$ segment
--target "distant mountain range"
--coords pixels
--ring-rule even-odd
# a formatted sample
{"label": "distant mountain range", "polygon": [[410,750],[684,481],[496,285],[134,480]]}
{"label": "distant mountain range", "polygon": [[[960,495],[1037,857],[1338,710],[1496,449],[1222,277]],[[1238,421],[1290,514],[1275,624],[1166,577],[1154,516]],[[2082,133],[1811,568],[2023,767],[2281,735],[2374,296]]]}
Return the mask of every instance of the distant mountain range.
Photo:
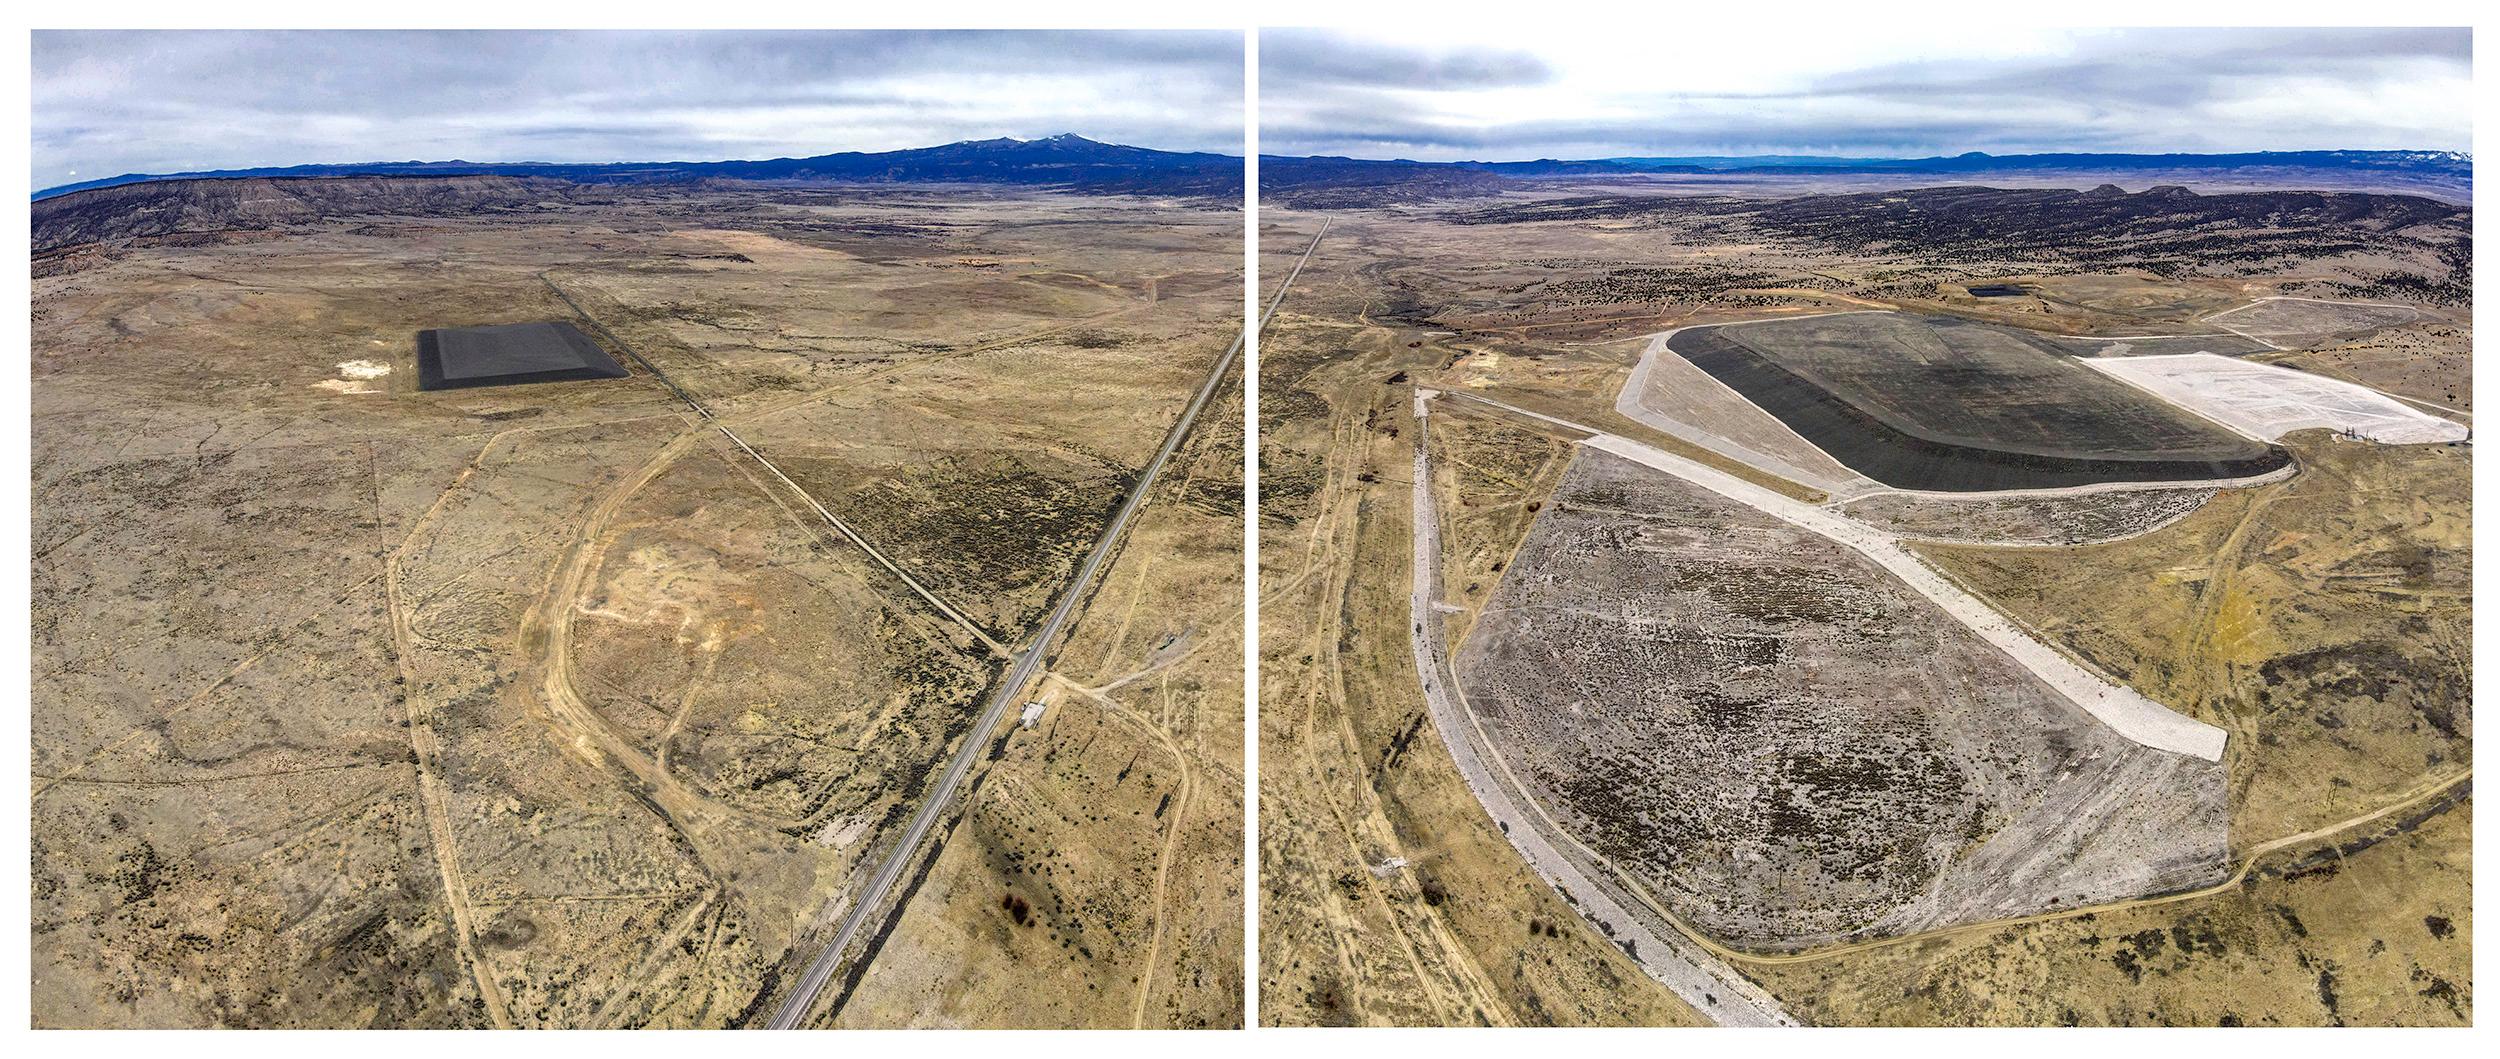
{"label": "distant mountain range", "polygon": [[1970,152],[1955,156],[1903,159],[1808,156],[1761,156],[1627,157],[1572,161],[1548,159],[1513,162],[1455,162],[1456,166],[1515,175],[1593,172],[1762,172],[1804,169],[1825,172],[1904,173],[1958,173],[2029,170],[2089,170],[2100,171],[2265,168],[2329,169],[2431,173],[2470,177],[2471,156],[2461,152],[2394,151],[2296,151],[2194,154],[2059,153],[2004,155]]}
{"label": "distant mountain range", "polygon": [[1086,192],[1203,196],[1237,196],[1242,188],[1243,161],[1237,156],[1200,152],[1171,152],[1105,143],[1068,133],[1034,140],[1006,138],[957,142],[935,147],[879,152],[843,152],[804,158],[784,158],[756,161],[578,163],[423,161],[322,164],[157,174],[130,174],[44,189],[33,193],[36,201],[93,189],[169,180],[375,176],[495,176],[551,178],[593,184],[686,183],[707,180],[803,183],[978,183],[1065,187]]}
{"label": "distant mountain range", "polygon": [[1948,157],[1908,159],[1813,156],[1705,156],[1433,162],[1322,157],[1262,156],[1262,193],[1305,205],[1348,205],[1365,201],[1392,202],[1499,192],[1511,181],[1604,178],[1818,179],[1823,178],[1913,179],[1930,175],[1961,184],[1992,176],[2026,180],[2088,174],[2094,179],[2072,181],[2085,188],[2102,180],[2194,174],[2328,188],[2372,186],[2463,201],[2470,194],[2472,158],[2466,153],[2423,151],[2298,151],[2209,154],[2065,153],[1998,155],[1974,152]]}
{"label": "distant mountain range", "polygon": [[[1299,205],[1373,205],[1497,194],[1523,182],[1589,178],[1687,178],[1703,181],[1948,178],[1947,182],[2064,180],[2085,188],[2106,180],[2171,181],[2184,174],[2328,189],[2366,188],[2429,195],[2459,202],[2470,197],[2472,158],[2466,153],[2418,151],[2299,151],[2204,154],[2069,153],[1998,155],[1975,152],[1947,157],[1900,159],[1794,155],[1622,157],[1578,160],[1428,162],[1334,157],[1262,156],[1262,193]],[[964,183],[1059,187],[1085,192],[1230,198],[1242,189],[1242,159],[1219,153],[1159,151],[1062,134],[1041,139],[998,138],[887,152],[854,152],[752,161],[583,163],[420,161],[321,164],[160,174],[130,174],[36,191],[35,201],[96,189],[173,180],[379,176],[500,176],[611,185],[690,183],[711,180],[777,183]]]}

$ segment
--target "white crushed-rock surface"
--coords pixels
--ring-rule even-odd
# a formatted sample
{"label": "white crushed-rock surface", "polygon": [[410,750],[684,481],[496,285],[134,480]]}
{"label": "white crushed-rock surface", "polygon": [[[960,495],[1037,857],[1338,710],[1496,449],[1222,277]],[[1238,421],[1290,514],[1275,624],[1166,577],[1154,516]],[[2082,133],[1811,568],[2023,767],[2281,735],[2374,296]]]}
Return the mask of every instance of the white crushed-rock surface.
{"label": "white crushed-rock surface", "polygon": [[2204,353],[2084,360],[2086,364],[2251,437],[2271,441],[2298,430],[2320,428],[2350,432],[2385,444],[2425,444],[2462,441],[2471,436],[2468,426],[2424,412],[2366,387],[2293,369]]}

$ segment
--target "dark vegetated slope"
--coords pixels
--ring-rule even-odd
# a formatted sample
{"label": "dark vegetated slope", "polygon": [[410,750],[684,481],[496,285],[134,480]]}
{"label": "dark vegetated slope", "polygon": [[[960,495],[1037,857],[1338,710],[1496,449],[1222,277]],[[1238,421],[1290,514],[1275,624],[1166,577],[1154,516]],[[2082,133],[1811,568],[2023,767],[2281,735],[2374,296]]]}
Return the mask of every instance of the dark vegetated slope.
{"label": "dark vegetated slope", "polygon": [[1857,251],[1902,246],[1924,249],[1990,249],[2004,244],[2073,245],[2080,261],[2110,252],[2092,246],[2113,241],[2136,244],[2156,254],[2203,261],[2253,260],[2289,254],[2320,256],[2368,246],[2410,228],[2458,223],[2470,210],[2412,196],[2293,191],[2200,195],[2181,187],[2158,187],[2134,194],[2106,185],[2090,191],[1948,187],[1893,194],[1876,193],[1804,197],[1767,203],[1756,215],[1766,228]]}
{"label": "dark vegetated slope", "polygon": [[1678,221],[1809,244],[1818,251],[1907,257],[1929,262],[1991,263],[2006,259],[2043,260],[2107,269],[2132,268],[2168,275],[2344,257],[2371,259],[2377,293],[2433,304],[2468,304],[2472,279],[2472,209],[2411,195],[2302,191],[2201,194],[2176,186],[2131,193],[2105,184],[2090,191],[1963,186],[1766,199],[1637,195],[1588,196],[1457,211],[1447,219],[1463,225],[1609,221]]}
{"label": "dark vegetated slope", "polygon": [[[2422,195],[2459,204],[2471,200],[2471,156],[2450,152],[2394,151],[2304,151],[2225,154],[2047,154],[1994,156],[1976,152],[1952,157],[1909,159],[1717,156],[1433,162],[1332,157],[1262,157],[1263,193],[1290,205],[1356,207],[1443,198],[1483,197],[1509,190],[1564,190],[1581,180],[1649,182],[1663,178],[1662,186],[1793,187],[1801,180],[1832,180],[1842,189],[1926,179],[1978,185],[1996,182],[2035,186],[2050,182],[2078,189],[2111,182],[2244,188],[2263,187]],[[1502,178],[1471,181],[1470,175]]]}
{"label": "dark vegetated slope", "polygon": [[[1242,187],[1243,162],[1239,157],[1203,152],[1171,152],[1100,142],[1069,134],[1034,140],[1004,138],[954,143],[936,147],[876,153],[848,152],[807,158],[705,163],[668,163],[663,167],[672,177],[777,182],[894,182],[981,183],[1063,187],[1084,192],[1204,196],[1237,195]],[[594,170],[579,168],[564,175],[574,179],[598,181],[610,178]]]}
{"label": "dark vegetated slope", "polygon": [[2158,173],[2185,170],[2387,174],[2465,186],[2471,184],[2472,158],[2459,152],[2321,150],[2208,154],[2055,153],[1996,155],[1980,152],[1915,159],[1818,156],[1680,156],[1498,162],[1458,162],[1453,165],[1519,175],[1551,175],[1581,173],[1773,173],[1802,171],[1837,174],[1892,173],[1967,174],[2030,172]]}
{"label": "dark vegetated slope", "polygon": [[2471,156],[2448,151],[2408,151],[2310,150],[2221,153],[2050,153],[1995,155],[1982,152],[1918,159],[1853,159],[1845,168],[1880,170],[1938,172],[2040,169],[2067,170],[2098,168],[2123,170],[2193,168],[2296,168],[2334,170],[2415,172],[2462,180],[2471,178]]}
{"label": "dark vegetated slope", "polygon": [[[2017,373],[1995,372],[1973,363],[1917,365],[1895,360],[1896,372],[1856,375],[1861,382],[1890,377],[1896,388],[1889,395],[1831,382],[1719,327],[1686,329],[1671,340],[1671,349],[1771,413],[1810,442],[1862,474],[1895,488],[1942,491],[2056,488],[2115,482],[2147,482],[2242,478],[2284,467],[2289,457],[2280,450],[2196,424],[2130,391],[2087,385],[2049,389]],[[1915,406],[1917,414],[1903,415],[1897,409]],[[1961,424],[1949,433],[1936,425]]]}
{"label": "dark vegetated slope", "polygon": [[316,179],[263,178],[171,180],[109,187],[36,201],[31,208],[31,247],[38,254],[80,244],[163,237],[186,233],[272,230],[350,216],[460,216],[495,210],[521,210],[573,198],[580,188],[562,181],[494,176],[453,177],[339,177]]}
{"label": "dark vegetated slope", "polygon": [[1294,158],[1261,156],[1261,201],[1304,208],[1360,208],[1426,202],[1441,199],[1497,194],[1515,185],[1497,173],[1443,164],[1327,157]]}
{"label": "dark vegetated slope", "polygon": [[832,467],[822,461],[796,457],[787,461],[801,483],[818,482],[870,536],[941,596],[955,600],[992,636],[1015,641],[1040,622],[1088,549],[1098,539],[1133,481],[1133,473],[1106,460],[1091,464],[1040,453],[982,452],[949,454],[899,474],[878,474],[853,489],[818,481]]}

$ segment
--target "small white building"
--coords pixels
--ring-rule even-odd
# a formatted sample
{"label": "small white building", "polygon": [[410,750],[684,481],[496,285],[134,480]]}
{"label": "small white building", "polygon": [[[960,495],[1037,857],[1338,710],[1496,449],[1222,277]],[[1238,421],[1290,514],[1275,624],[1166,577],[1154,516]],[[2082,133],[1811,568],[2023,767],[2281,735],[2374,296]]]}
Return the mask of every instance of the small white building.
{"label": "small white building", "polygon": [[1023,707],[1020,717],[1020,723],[1023,728],[1030,729],[1034,727],[1045,713],[1047,706],[1047,701],[1036,700],[1029,702]]}

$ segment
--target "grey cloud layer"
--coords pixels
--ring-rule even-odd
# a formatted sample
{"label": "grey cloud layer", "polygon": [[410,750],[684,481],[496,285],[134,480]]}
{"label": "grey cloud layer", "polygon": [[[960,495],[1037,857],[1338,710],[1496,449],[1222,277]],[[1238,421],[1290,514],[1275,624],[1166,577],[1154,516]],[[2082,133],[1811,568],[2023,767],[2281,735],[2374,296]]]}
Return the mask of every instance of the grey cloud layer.
{"label": "grey cloud layer", "polygon": [[[1394,70],[1443,70],[1454,58],[1323,33],[1264,34],[1261,43],[1261,138],[1264,153],[1500,159],[1687,154],[1810,153],[1921,155],[1984,151],[2217,151],[2352,148],[2470,149],[2471,102],[2461,97],[2409,109],[2385,103],[2429,82],[2471,77],[2471,36],[2465,30],[2148,30],[2079,34],[2065,55],[1895,62],[1800,77],[1787,89],[1748,92],[1689,91],[1609,95],[1587,101],[1592,115],[1497,121],[1470,120],[1468,107],[1509,85],[1568,80],[1552,60],[1523,52],[1477,52],[1457,64],[1462,73],[1400,79]],[[1330,70],[1354,62],[1386,76],[1302,77],[1299,69]],[[2314,99],[2314,107],[2250,105],[2282,99]],[[1534,78],[1463,71],[1543,71]]]}
{"label": "grey cloud layer", "polygon": [[1387,88],[1430,89],[1494,88],[1539,83],[1552,79],[1552,68],[1533,55],[1511,50],[1475,48],[1432,54],[1388,44],[1341,37],[1322,30],[1268,30],[1261,33],[1262,76],[1289,88],[1359,85]]}
{"label": "grey cloud layer", "polygon": [[1241,40],[1234,32],[303,32],[41,32],[33,51],[33,156],[36,186],[121,173],[322,162],[417,159],[594,161],[771,157],[923,146],[960,139],[1069,133],[1163,149],[1239,151],[1241,122]]}

